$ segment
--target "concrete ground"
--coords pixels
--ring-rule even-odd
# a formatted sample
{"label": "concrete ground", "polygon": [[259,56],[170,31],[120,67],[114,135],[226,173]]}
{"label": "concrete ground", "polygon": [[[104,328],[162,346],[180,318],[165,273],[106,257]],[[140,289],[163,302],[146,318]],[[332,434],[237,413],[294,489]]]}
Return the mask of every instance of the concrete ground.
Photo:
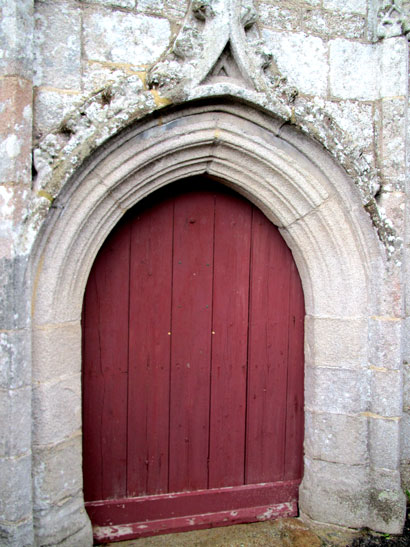
{"label": "concrete ground", "polygon": [[269,521],[224,527],[158,536],[108,544],[112,547],[251,547],[256,546],[283,547],[348,547],[359,534],[354,531],[341,528],[315,525],[314,529],[298,518],[286,518]]}

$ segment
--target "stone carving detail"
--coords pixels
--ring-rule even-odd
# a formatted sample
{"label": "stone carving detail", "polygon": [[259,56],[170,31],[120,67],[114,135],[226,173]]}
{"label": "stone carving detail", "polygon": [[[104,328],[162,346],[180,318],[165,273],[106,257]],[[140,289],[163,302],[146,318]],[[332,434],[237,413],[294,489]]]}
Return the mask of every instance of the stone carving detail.
{"label": "stone carving detail", "polygon": [[184,25],[163,59],[151,68],[148,74],[147,83],[150,88],[159,88],[162,94],[174,100],[199,86],[220,83],[227,83],[258,92],[279,94],[282,100],[289,104],[293,101],[297,94],[297,89],[288,87],[286,78],[281,75],[271,53],[266,47],[257,28],[257,12],[251,0],[193,0]]}
{"label": "stone carving detail", "polygon": [[377,14],[377,37],[382,38],[406,35],[409,39],[410,35],[410,1],[406,0],[381,0]]}

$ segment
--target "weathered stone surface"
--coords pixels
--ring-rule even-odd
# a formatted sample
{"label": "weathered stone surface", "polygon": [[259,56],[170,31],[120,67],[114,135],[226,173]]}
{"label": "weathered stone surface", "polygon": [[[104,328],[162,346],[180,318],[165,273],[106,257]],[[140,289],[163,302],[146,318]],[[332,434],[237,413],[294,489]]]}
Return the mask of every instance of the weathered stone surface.
{"label": "weathered stone surface", "polygon": [[318,37],[308,36],[302,33],[279,33],[265,28],[262,33],[264,39],[267,47],[272,53],[281,73],[286,76],[290,85],[294,85],[302,93],[323,96],[327,94],[328,63],[327,58],[327,48],[323,41]]}
{"label": "weathered stone surface", "polygon": [[307,411],[305,415],[305,437],[304,444],[306,456],[312,459],[318,459],[338,463],[354,465],[364,465],[368,459],[367,432],[367,418],[359,416],[348,416],[340,414],[319,413]]}
{"label": "weathered stone surface", "polygon": [[35,136],[40,138],[50,132],[52,128],[59,126],[62,122],[65,116],[78,104],[82,103],[81,95],[76,92],[73,93],[67,92],[66,93],[47,89],[48,88],[41,88],[36,91],[35,96],[34,126]]}
{"label": "weathered stone surface", "polygon": [[9,547],[32,547],[34,543],[33,526],[31,518],[21,522],[4,524],[0,522],[0,544]]}
{"label": "weathered stone surface", "polygon": [[0,78],[0,155],[2,159],[0,163],[0,182],[6,182],[23,183],[28,184],[31,179],[31,144],[32,106],[32,87],[29,81],[19,77]]}
{"label": "weathered stone surface", "polygon": [[339,0],[323,0],[323,8],[336,11],[358,13],[366,16],[367,8],[367,0],[347,0],[341,3]]}
{"label": "weathered stone surface", "polygon": [[59,504],[37,512],[34,519],[34,527],[37,541],[39,545],[63,545],[67,547],[90,547],[93,543],[91,526],[84,507],[82,495],[77,495],[76,497],[65,500]]}
{"label": "weathered stone surface", "polygon": [[31,412],[31,386],[18,389],[0,390],[0,423],[4,425],[0,439],[0,457],[16,457],[24,455],[30,451],[31,445],[31,426],[30,422]]}
{"label": "weathered stone surface", "polygon": [[169,20],[144,15],[119,12],[87,11],[84,15],[84,51],[87,59],[101,61],[109,61],[117,63],[125,63],[136,66],[147,67],[157,59],[169,44],[171,34]]}
{"label": "weathered stone surface", "polygon": [[35,445],[39,446],[51,444],[56,444],[63,441],[77,433],[81,426],[81,392],[80,375],[75,375],[60,380],[56,382],[43,384],[35,386],[33,393],[33,401],[34,409],[33,416],[34,422],[33,437],[33,441]]}
{"label": "weathered stone surface", "polygon": [[[380,140],[380,146],[381,166],[384,185],[383,186],[385,190],[404,190],[406,174],[405,164],[406,144],[405,136],[406,134],[406,107],[404,99],[386,99],[381,102],[382,116],[382,134]],[[396,219],[397,215],[392,212],[388,217]],[[400,216],[405,215],[403,210]]]}
{"label": "weathered stone surface", "polygon": [[34,49],[35,53],[34,64],[34,74],[33,81],[36,86],[45,85],[65,89],[81,90],[81,10],[74,4],[66,2],[50,3],[38,2],[36,8],[35,18]]}
{"label": "weathered stone surface", "polygon": [[88,3],[95,4],[103,6],[112,7],[117,7],[133,9],[136,5],[136,0],[79,0],[79,2],[83,2]]}
{"label": "weathered stone surface", "polygon": [[376,367],[391,369],[399,369],[401,366],[401,350],[400,343],[401,321],[397,318],[381,317],[371,319],[369,325],[369,337],[370,343],[369,348],[369,359],[371,364]]}
{"label": "weathered stone surface", "polygon": [[402,460],[410,465],[410,411],[405,411],[402,416],[400,425],[401,443],[401,456]]}
{"label": "weathered stone surface", "polygon": [[0,362],[2,365],[0,368],[0,389],[17,389],[31,384],[31,373],[30,338],[28,332],[23,330],[9,331],[4,331],[0,332]]}
{"label": "weathered stone surface", "polygon": [[410,410],[410,362],[405,359],[403,363],[403,408],[406,410]]}
{"label": "weathered stone surface", "polygon": [[327,101],[325,104],[326,111],[332,116],[342,131],[343,131],[350,137],[353,142],[357,143],[360,148],[364,150],[372,147],[374,143],[374,126],[373,109],[371,105],[349,100],[350,101]]}
{"label": "weathered stone surface", "polygon": [[372,393],[370,408],[371,412],[382,416],[391,417],[397,417],[401,415],[402,407],[402,380],[400,371],[395,370],[373,369],[371,372],[371,395]]}
{"label": "weathered stone surface", "polygon": [[368,375],[365,370],[359,370],[339,369],[335,367],[312,367],[308,365],[305,370],[305,404],[307,409],[322,412],[345,414],[354,414],[366,411],[369,396]]}
{"label": "weathered stone surface", "polygon": [[374,418],[369,418],[369,445],[371,464],[376,467],[394,470],[398,469],[400,458],[400,423],[398,419],[385,419],[376,417]]}
{"label": "weathered stone surface", "polygon": [[57,377],[62,377],[73,374],[79,374],[81,371],[79,367],[74,367],[73,363],[81,363],[81,348],[77,341],[81,335],[81,326],[79,322],[77,323],[65,323],[54,326],[46,326],[42,328],[36,328],[33,337],[33,356],[35,361],[38,365],[33,370],[33,382],[48,381]]}
{"label": "weathered stone surface", "polygon": [[[378,50],[375,45],[349,41],[344,39],[335,39],[330,42],[329,50],[330,68],[330,92],[332,96],[338,97],[343,99],[374,100],[379,97],[378,78],[379,74],[378,57]],[[360,78],[356,77],[360,73]]]}
{"label": "weathered stone surface", "polygon": [[383,41],[381,45],[380,58],[380,63],[381,77],[379,78],[380,92],[380,97],[390,97],[405,96],[407,91],[407,66],[406,59],[408,46],[405,37],[391,38]]}
{"label": "weathered stone surface", "polygon": [[0,523],[10,522],[11,523],[27,519],[31,514],[31,456],[25,456],[20,458],[0,458],[1,495],[0,498]]}
{"label": "weathered stone surface", "polygon": [[82,486],[82,476],[77,472],[81,467],[82,455],[81,436],[77,435],[72,439],[59,445],[53,447],[40,450],[34,452],[33,465],[35,470],[34,489],[34,507],[37,509],[45,509],[54,504],[59,504],[64,500],[76,495],[81,492]]}
{"label": "weathered stone surface", "polygon": [[325,37],[335,37],[342,36],[346,38],[363,38],[366,30],[366,22],[365,18],[357,15],[345,14],[346,13],[336,14],[321,10],[306,10],[303,14],[303,18],[302,22],[304,31]]}
{"label": "weathered stone surface", "polygon": [[264,26],[277,30],[300,30],[300,13],[295,9],[290,9],[285,5],[282,4],[278,5],[274,5],[270,2],[259,2],[259,22]]}
{"label": "weathered stone surface", "polygon": [[367,525],[369,508],[368,501],[368,490],[369,470],[364,466],[357,465],[352,466],[305,458],[304,477],[300,491],[300,504],[301,510],[314,520],[341,525],[347,525],[358,528]]}
{"label": "weathered stone surface", "polygon": [[32,76],[32,52],[31,41],[33,29],[33,22],[32,18],[33,10],[33,0],[3,0],[0,4],[0,17],[1,21],[0,44],[0,73],[3,75],[17,75],[30,80]]}
{"label": "weathered stone surface", "polygon": [[367,319],[338,319],[315,317],[307,316],[305,320],[305,330],[307,342],[305,346],[305,355],[307,362],[313,365],[318,365],[330,367],[347,368],[363,368],[367,358],[366,344],[367,336]]}
{"label": "weathered stone surface", "polygon": [[28,311],[29,309],[29,300],[26,293],[26,278],[27,256],[20,256],[13,259],[0,259],[0,330],[7,330],[22,329],[28,326],[30,320]]}
{"label": "weathered stone surface", "polygon": [[150,14],[163,14],[164,10],[164,0],[139,0],[137,4],[137,8],[141,13]]}

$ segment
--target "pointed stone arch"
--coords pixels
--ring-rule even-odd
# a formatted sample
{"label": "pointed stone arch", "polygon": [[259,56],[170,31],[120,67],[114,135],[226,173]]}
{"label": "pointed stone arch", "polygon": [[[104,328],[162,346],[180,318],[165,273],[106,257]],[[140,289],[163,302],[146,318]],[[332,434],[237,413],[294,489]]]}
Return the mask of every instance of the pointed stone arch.
{"label": "pointed stone arch", "polygon": [[371,415],[372,388],[370,380],[369,336],[374,336],[376,318],[383,314],[383,300],[388,296],[382,280],[386,265],[383,250],[368,216],[362,208],[357,189],[346,174],[321,147],[288,125],[249,106],[233,102],[214,100],[185,105],[148,118],[126,129],[88,158],[58,195],[36,245],[32,259],[33,375],[34,379],[33,406],[35,419],[33,433],[36,521],[37,535],[41,544],[56,543],[75,533],[80,545],[92,541],[82,495],[81,444],[81,315],[83,295],[88,275],[97,252],[114,226],[128,209],[155,190],[176,180],[200,174],[210,176],[233,188],[260,208],[279,229],[293,252],[303,283],[307,316],[305,345],[306,383],[305,473],[300,494],[301,512],[318,521],[353,527],[367,526],[389,532],[399,532],[404,514],[404,498],[401,492],[397,469],[383,470],[375,450],[388,449],[389,437],[381,436],[376,417]]}

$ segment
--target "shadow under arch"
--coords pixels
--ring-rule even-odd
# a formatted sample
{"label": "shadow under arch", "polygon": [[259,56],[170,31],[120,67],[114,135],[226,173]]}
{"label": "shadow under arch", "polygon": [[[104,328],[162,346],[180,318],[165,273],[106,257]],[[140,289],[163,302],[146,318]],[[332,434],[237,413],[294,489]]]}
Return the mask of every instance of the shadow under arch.
{"label": "shadow under arch", "polygon": [[[366,371],[369,317],[377,314],[381,280],[385,265],[383,252],[369,218],[363,209],[354,184],[323,148],[292,127],[248,105],[221,99],[193,103],[161,111],[129,127],[92,154],[61,191],[38,239],[32,257],[32,274],[34,414],[33,445],[35,464],[52,481],[56,474],[56,459],[66,452],[71,455],[62,472],[72,475],[72,485],[48,492],[37,513],[37,528],[44,541],[51,536],[51,529],[69,518],[71,529],[82,526],[90,534],[82,495],[81,442],[81,312],[84,290],[94,258],[109,233],[128,209],[156,190],[177,180],[203,174],[222,181],[256,205],[276,225],[293,253],[303,283],[306,311],[305,362],[306,424],[319,416],[357,416],[366,411],[368,402],[363,395],[368,389]],[[301,488],[301,510],[316,520],[348,526],[373,526],[372,510],[369,504],[369,483],[371,470],[369,462],[355,462],[343,453],[322,455],[322,439],[305,429],[305,475]],[[340,478],[328,482],[336,461]],[[358,450],[362,439],[352,439],[350,450]],[[346,497],[346,490],[358,501],[354,506]],[[346,400],[346,389],[352,392]]]}

